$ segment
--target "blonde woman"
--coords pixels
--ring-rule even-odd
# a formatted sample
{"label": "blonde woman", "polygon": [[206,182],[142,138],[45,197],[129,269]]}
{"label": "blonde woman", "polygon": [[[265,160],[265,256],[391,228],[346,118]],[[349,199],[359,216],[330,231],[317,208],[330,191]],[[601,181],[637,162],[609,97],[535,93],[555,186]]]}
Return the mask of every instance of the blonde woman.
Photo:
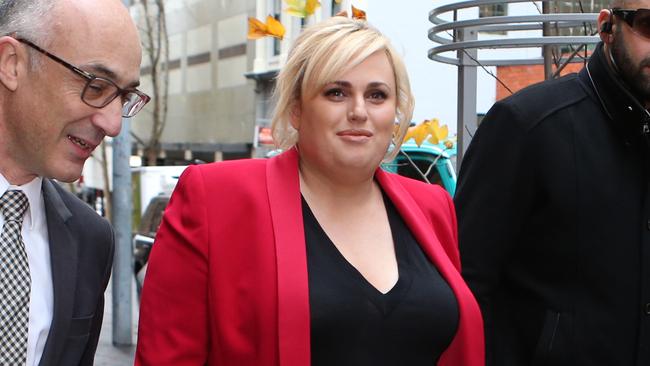
{"label": "blonde woman", "polygon": [[441,188],[383,172],[378,166],[388,154],[391,139],[399,145],[411,119],[413,101],[404,64],[384,36],[365,22],[335,16],[304,30],[295,43],[277,81],[277,107],[273,121],[274,140],[287,151],[271,159],[234,161],[191,167],[184,173],[172,197],[154,245],[143,290],[136,365],[228,365],[249,366],[272,365],[292,366],[319,365],[416,365],[483,366],[483,327],[477,304],[459,274],[455,215],[451,200]]}

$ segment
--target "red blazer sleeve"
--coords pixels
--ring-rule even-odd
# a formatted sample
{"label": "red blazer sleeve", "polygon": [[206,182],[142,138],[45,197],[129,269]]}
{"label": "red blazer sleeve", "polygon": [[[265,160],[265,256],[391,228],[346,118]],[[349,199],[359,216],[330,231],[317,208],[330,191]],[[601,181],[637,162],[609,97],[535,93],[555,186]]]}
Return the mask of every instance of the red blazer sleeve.
{"label": "red blazer sleeve", "polygon": [[207,363],[209,338],[208,299],[208,249],[206,192],[200,168],[190,166],[183,173],[171,198],[155,240],[150,257],[141,299],[138,340],[135,365],[146,366],[150,365],[163,366],[203,365]]}

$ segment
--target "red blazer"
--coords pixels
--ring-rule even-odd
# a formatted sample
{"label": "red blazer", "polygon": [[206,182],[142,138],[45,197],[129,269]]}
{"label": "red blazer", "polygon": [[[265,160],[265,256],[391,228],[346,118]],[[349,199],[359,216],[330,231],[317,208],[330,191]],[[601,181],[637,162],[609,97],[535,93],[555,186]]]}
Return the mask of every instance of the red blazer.
{"label": "red blazer", "polygon": [[[298,153],[292,149],[271,159],[244,160],[189,167],[182,176],[167,208],[150,257],[141,303],[136,365],[175,366],[193,365],[280,366],[306,366],[310,364],[310,318],[307,267],[298,172]],[[461,277],[454,208],[449,197],[441,188],[377,170],[376,179],[393,203],[425,252],[451,287],[457,298],[460,316],[457,334],[437,365],[443,366],[484,366],[483,327],[479,307]]]}

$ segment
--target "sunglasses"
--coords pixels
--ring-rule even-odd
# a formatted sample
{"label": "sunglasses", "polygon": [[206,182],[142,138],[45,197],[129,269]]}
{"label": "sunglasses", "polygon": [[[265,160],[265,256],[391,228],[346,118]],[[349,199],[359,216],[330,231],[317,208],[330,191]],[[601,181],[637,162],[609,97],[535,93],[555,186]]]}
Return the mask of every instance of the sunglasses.
{"label": "sunglasses", "polygon": [[645,38],[650,39],[650,9],[646,9],[642,8],[633,10],[629,9],[618,9],[616,8],[611,10],[612,14],[621,18],[629,25],[633,32]]}

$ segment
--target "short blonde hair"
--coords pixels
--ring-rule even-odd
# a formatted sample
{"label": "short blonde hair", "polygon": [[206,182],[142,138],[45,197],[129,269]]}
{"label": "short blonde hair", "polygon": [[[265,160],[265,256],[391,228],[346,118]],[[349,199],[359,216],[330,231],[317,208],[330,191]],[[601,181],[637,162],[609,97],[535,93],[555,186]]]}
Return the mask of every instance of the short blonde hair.
{"label": "short blonde hair", "polygon": [[405,65],[386,37],[365,21],[352,19],[340,16],[335,16],[308,27],[298,36],[289,53],[287,62],[277,77],[274,95],[276,105],[272,120],[272,133],[276,146],[282,149],[289,149],[297,143],[298,133],[291,125],[291,114],[296,102],[300,103],[301,96],[311,97],[319,93],[323,87],[362,62],[375,52],[383,50],[387,55],[394,72],[397,91],[396,106],[396,116],[399,126],[393,138],[395,147],[384,159],[393,159],[397,153],[410,124],[414,106],[414,101]]}

